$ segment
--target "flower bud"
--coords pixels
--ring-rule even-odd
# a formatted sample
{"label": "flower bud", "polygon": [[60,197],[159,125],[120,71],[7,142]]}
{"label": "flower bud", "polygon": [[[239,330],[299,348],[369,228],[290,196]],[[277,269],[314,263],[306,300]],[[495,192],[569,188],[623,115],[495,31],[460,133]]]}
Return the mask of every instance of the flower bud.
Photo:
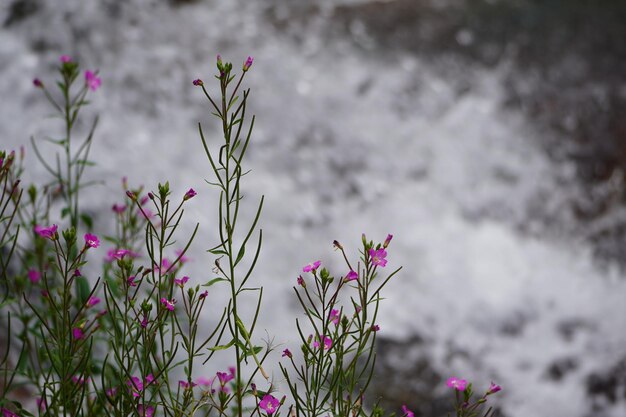
{"label": "flower bud", "polygon": [[242,70],[245,72],[247,72],[250,68],[253,63],[253,57],[249,56],[248,56],[247,60],[244,62]]}

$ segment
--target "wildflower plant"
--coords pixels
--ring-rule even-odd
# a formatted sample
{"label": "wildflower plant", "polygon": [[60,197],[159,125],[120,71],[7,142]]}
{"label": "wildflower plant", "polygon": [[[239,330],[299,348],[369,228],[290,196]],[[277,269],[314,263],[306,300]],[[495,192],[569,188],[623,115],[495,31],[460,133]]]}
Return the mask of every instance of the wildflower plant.
{"label": "wildflower plant", "polygon": [[[198,223],[187,236],[181,232],[186,207],[193,202],[197,190],[176,191],[166,182],[147,192],[143,186],[130,187],[126,177],[110,213],[115,225],[109,233],[94,233],[92,219],[81,210],[81,191],[96,182],[84,180],[97,121],[94,117],[86,136],[76,144],[76,128],[89,94],[96,92],[103,84],[96,71],[81,72],[78,62],[65,55],[60,58],[58,91],[50,90],[40,78],[33,81],[62,121],[62,138],[49,140],[60,149],[54,158],[45,157],[37,141],[31,140],[35,154],[50,176],[48,184],[21,187],[20,178],[24,170],[24,148],[19,153],[0,151],[0,336],[0,410],[3,416],[230,416],[311,416],[326,415],[351,416],[384,415],[376,404],[371,411],[362,405],[373,373],[381,291],[400,268],[385,275],[390,234],[381,244],[362,237],[359,259],[350,261],[343,245],[333,242],[346,265],[337,278],[317,260],[303,267],[293,289],[305,315],[294,321],[301,346],[284,349],[279,366],[266,365],[273,345],[256,337],[264,289],[250,282],[262,247],[262,230],[258,228],[264,200],[261,196],[252,217],[246,220],[241,214],[246,157],[255,121],[246,112],[250,90],[241,86],[254,61],[248,56],[239,72],[217,55],[217,95],[200,78],[192,81],[203,93],[223,132],[218,144],[209,143],[199,123],[199,135],[211,169],[208,183],[216,192],[218,210],[217,239],[207,251],[213,267],[205,276],[189,276],[185,271],[189,251],[198,231]],[[463,389],[463,403],[456,403],[457,415],[470,417],[499,387],[494,384],[486,395],[471,405],[471,384]],[[202,366],[218,357],[231,361],[213,376],[205,376]],[[228,299],[221,304],[212,291],[217,284],[228,289]],[[215,318],[211,326],[205,325],[207,314]],[[241,306],[254,305],[251,313]],[[403,415],[413,416],[404,405]],[[286,385],[274,380],[282,375]]]}

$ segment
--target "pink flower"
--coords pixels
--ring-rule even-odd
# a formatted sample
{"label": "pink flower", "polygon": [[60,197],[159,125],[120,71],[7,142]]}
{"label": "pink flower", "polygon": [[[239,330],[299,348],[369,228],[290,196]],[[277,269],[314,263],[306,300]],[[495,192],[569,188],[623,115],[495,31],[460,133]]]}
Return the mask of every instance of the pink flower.
{"label": "pink flower", "polygon": [[387,248],[389,244],[393,237],[393,235],[389,234],[388,234],[383,244],[383,248]]}
{"label": "pink flower", "polygon": [[101,299],[97,297],[93,296],[91,296],[88,300],[86,305],[88,306],[86,307],[92,307],[100,303]]}
{"label": "pink flower", "polygon": [[217,372],[216,374],[219,380],[221,385],[223,386],[234,378],[234,372],[227,373],[223,372]]}
{"label": "pink flower", "polygon": [[62,63],[68,63],[72,61],[71,57],[68,55],[61,55],[60,58],[59,58]]}
{"label": "pink flower", "polygon": [[293,358],[291,357],[293,356],[289,349],[285,349],[282,354],[282,358],[283,357]]}
{"label": "pink flower", "polygon": [[243,68],[242,68],[244,72],[248,71],[251,66],[253,63],[253,57],[250,56],[249,55],[243,65]]}
{"label": "pink flower", "polygon": [[84,235],[85,243],[85,245],[90,248],[96,248],[99,246],[100,242],[97,236],[92,234],[88,233]]}
{"label": "pink flower", "polygon": [[47,402],[45,398],[39,397],[36,400],[37,408],[41,411],[45,411],[47,407]]}
{"label": "pink flower", "polygon": [[336,325],[340,324],[339,323],[340,315],[338,310],[332,309],[329,316],[329,320]]}
{"label": "pink flower", "polygon": [[110,249],[107,253],[106,261],[109,262],[113,260],[114,259],[121,260],[127,255],[132,256],[131,251],[126,249]]}
{"label": "pink flower", "polygon": [[185,201],[190,199],[197,195],[197,192],[192,188],[190,188],[185,194],[183,198]]}
{"label": "pink flower", "polygon": [[358,280],[358,273],[352,270],[350,270],[346,275],[344,279],[344,282],[350,282],[348,281]]}
{"label": "pink flower", "polygon": [[174,306],[176,302],[175,300],[167,300],[167,299],[163,297],[160,301],[169,311],[173,311],[174,310]]}
{"label": "pink flower", "polygon": [[188,276],[185,276],[179,279],[176,279],[174,280],[175,284],[179,286],[181,288],[183,288],[186,283],[188,282],[189,278]]}
{"label": "pink flower", "polygon": [[0,411],[2,411],[2,416],[5,417],[20,417],[18,414],[14,413],[11,411],[5,408],[1,408]]}
{"label": "pink flower", "polygon": [[384,258],[387,256],[387,252],[383,249],[373,250],[375,249],[370,249],[369,251],[369,255],[371,259],[373,265],[383,267],[385,267],[388,261]]}
{"label": "pink flower", "polygon": [[490,387],[486,394],[486,395],[490,395],[498,392],[502,389],[500,385],[493,383],[495,382],[491,382]]}
{"label": "pink flower", "polygon": [[303,272],[313,272],[317,270],[321,264],[321,261],[317,261],[308,264],[303,267]]}
{"label": "pink flower", "polygon": [[302,276],[300,276],[302,275],[298,276],[297,281],[298,285],[302,286],[302,287],[306,288],[306,284]]}
{"label": "pink flower", "polygon": [[200,294],[199,299],[203,299],[207,297],[208,293],[208,290],[206,290]]}
{"label": "pink flower", "polygon": [[203,81],[200,79],[194,79],[196,80],[192,80],[194,81],[192,82],[194,86],[203,86]]}
{"label": "pink flower", "polygon": [[89,70],[85,72],[85,80],[87,87],[93,91],[96,91],[101,85],[101,79],[93,72]]}
{"label": "pink flower", "polygon": [[214,378],[198,377],[196,380],[196,385],[209,386],[210,386],[213,384]]}
{"label": "pink flower", "polygon": [[[38,88],[42,88],[43,86],[43,84],[41,80],[37,78],[36,78],[34,79],[33,80],[33,85]],[[0,165],[1,167],[1,163]]]}
{"label": "pink flower", "polygon": [[124,212],[126,208],[126,206],[124,205],[120,205],[116,203],[112,207],[112,209],[115,213],[120,214]]}
{"label": "pink flower", "polygon": [[190,259],[184,255],[182,250],[176,250],[175,253],[177,257],[179,260],[180,264],[184,264],[190,261]]}
{"label": "pink flower", "polygon": [[80,377],[76,376],[74,376],[70,379],[76,384],[79,385],[83,385],[90,380],[89,379],[89,378]]}
{"label": "pink flower", "polygon": [[189,389],[195,387],[197,384],[194,382],[189,383],[188,381],[180,380],[179,381],[179,386],[184,389]]}
{"label": "pink flower", "polygon": [[405,417],[414,417],[414,413],[409,409],[405,406],[407,405],[402,405],[402,409],[403,415]]}
{"label": "pink flower", "polygon": [[72,335],[74,339],[82,339],[84,336],[84,334],[81,328],[76,327],[72,329]]}
{"label": "pink flower", "polygon": [[131,287],[136,287],[137,285],[137,283],[135,281],[135,276],[131,276],[127,278],[127,284]]}
{"label": "pink flower", "polygon": [[154,416],[154,412],[155,410],[153,406],[147,405],[149,406],[145,406],[142,404],[138,404],[137,407],[138,414],[142,417],[152,417]]}
{"label": "pink flower", "polygon": [[280,403],[276,398],[269,394],[265,394],[263,398],[259,403],[259,407],[262,409],[269,415],[273,414],[277,409],[279,407]]}
{"label": "pink flower", "polygon": [[[332,346],[332,340],[331,338],[326,336],[322,336],[322,341],[324,346],[324,350],[329,350]],[[313,343],[313,347],[315,348],[319,348],[320,346],[319,340],[316,339]]]}
{"label": "pink flower", "polygon": [[74,271],[73,275],[74,277],[78,277],[82,276],[82,275],[79,269],[77,267]]}
{"label": "pink flower", "polygon": [[456,377],[451,377],[447,380],[446,384],[448,387],[453,388],[459,391],[464,391],[467,385],[467,381]]}
{"label": "pink flower", "polygon": [[144,316],[140,324],[142,328],[146,328],[148,324],[148,318],[147,314],[144,313]]}
{"label": "pink flower", "polygon": [[117,388],[115,387],[114,387],[107,389],[105,392],[108,397],[115,397],[117,394]]}
{"label": "pink flower", "polygon": [[41,276],[40,272],[34,269],[29,269],[27,273],[28,279],[32,282],[30,283],[35,284],[40,281]]}
{"label": "pink flower", "polygon": [[144,387],[143,383],[139,377],[133,376],[130,380],[126,382],[127,384],[130,388],[133,396],[136,398],[140,397]]}
{"label": "pink flower", "polygon": [[374,332],[378,332],[380,329],[379,325],[376,324],[372,326],[371,329]]}
{"label": "pink flower", "polygon": [[37,233],[40,237],[45,238],[52,240],[55,240],[57,233],[57,226],[58,225],[54,224],[53,225],[48,227],[44,227],[37,225],[34,228],[35,233]]}

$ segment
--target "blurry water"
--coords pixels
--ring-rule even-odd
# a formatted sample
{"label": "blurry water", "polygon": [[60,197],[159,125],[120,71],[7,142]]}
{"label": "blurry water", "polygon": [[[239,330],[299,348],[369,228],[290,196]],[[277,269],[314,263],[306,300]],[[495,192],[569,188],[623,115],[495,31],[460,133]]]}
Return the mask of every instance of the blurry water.
{"label": "blurry water", "polygon": [[[0,136],[3,148],[16,148],[34,134],[40,139],[55,124],[44,118],[48,110],[30,82],[35,75],[51,83],[51,72],[62,52],[79,58],[85,68],[99,68],[104,83],[89,110],[102,114],[94,150],[99,162],[91,178],[105,178],[106,186],[90,190],[86,206],[96,214],[101,230],[111,223],[108,207],[123,197],[118,187],[121,175],[152,188],[167,178],[180,195],[193,186],[200,194],[189,203],[187,231],[195,218],[202,224],[189,275],[199,283],[208,278],[213,259],[203,251],[215,243],[214,208],[217,194],[202,181],[211,175],[197,136],[197,121],[201,121],[209,136],[217,137],[217,128],[200,91],[190,84],[198,76],[211,86],[216,52],[239,65],[249,53],[256,59],[246,81],[252,90],[249,111],[257,115],[249,163],[254,173],[245,179],[249,205],[266,194],[262,225],[265,239],[256,280],[266,288],[263,327],[293,351],[296,346],[295,333],[287,333],[298,313],[290,290],[303,264],[319,258],[338,275],[346,273],[330,242],[336,238],[355,255],[362,231],[377,241],[393,232],[388,265],[405,267],[388,289],[380,320],[381,334],[402,348],[381,361],[391,363],[404,381],[404,392],[389,400],[396,408],[403,402],[416,409],[429,409],[417,403],[417,392],[448,396],[441,379],[453,374],[475,380],[478,389],[487,388],[490,378],[504,386],[501,416],[617,416],[626,413],[624,399],[605,404],[604,396],[595,398],[603,411],[591,411],[589,376],[615,366],[625,356],[626,285],[610,267],[601,271],[594,266],[589,244],[573,236],[549,233],[548,222],[575,223],[564,204],[578,189],[572,164],[552,162],[538,144],[544,136],[521,111],[504,106],[503,74],[509,70],[506,62],[489,69],[447,56],[435,61],[410,51],[377,49],[369,33],[356,22],[347,33],[331,31],[335,2],[196,2],[175,6],[144,0],[131,3],[66,1],[34,2],[33,13],[0,29]],[[403,374],[423,357],[434,372],[424,387],[420,376]],[[33,179],[44,175],[29,151]],[[6,3],[0,7],[0,20],[6,21],[13,11]],[[281,385],[278,366],[270,368]]]}

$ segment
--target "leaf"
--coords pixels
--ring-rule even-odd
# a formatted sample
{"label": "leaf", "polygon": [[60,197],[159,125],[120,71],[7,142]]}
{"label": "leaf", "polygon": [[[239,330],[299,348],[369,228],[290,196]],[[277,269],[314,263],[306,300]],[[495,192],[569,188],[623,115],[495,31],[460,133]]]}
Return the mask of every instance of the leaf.
{"label": "leaf", "polygon": [[76,285],[77,297],[80,304],[85,303],[91,291],[90,290],[89,284],[87,280],[84,276],[80,276],[76,278]]}
{"label": "leaf", "polygon": [[243,244],[239,251],[235,262],[234,265],[235,266],[239,263],[244,256],[245,252],[245,247]]}
{"label": "leaf", "polygon": [[92,229],[93,227],[93,221],[92,217],[86,214],[82,214],[81,213],[80,218],[87,227],[88,229]]}
{"label": "leaf", "polygon": [[209,252],[215,255],[227,255],[229,254],[225,251],[220,249],[213,249],[209,250]]}
{"label": "leaf", "polygon": [[66,217],[70,214],[70,208],[68,207],[64,207],[61,211],[61,218],[65,218]]}
{"label": "leaf", "polygon": [[228,281],[224,278],[219,278],[219,277],[211,280],[207,283],[202,285],[204,287],[209,287],[213,285],[218,282],[224,281]]}
{"label": "leaf", "polygon": [[228,344],[224,345],[220,345],[210,348],[207,349],[211,351],[216,351],[228,349],[229,348],[235,344],[235,340],[233,338]]}

